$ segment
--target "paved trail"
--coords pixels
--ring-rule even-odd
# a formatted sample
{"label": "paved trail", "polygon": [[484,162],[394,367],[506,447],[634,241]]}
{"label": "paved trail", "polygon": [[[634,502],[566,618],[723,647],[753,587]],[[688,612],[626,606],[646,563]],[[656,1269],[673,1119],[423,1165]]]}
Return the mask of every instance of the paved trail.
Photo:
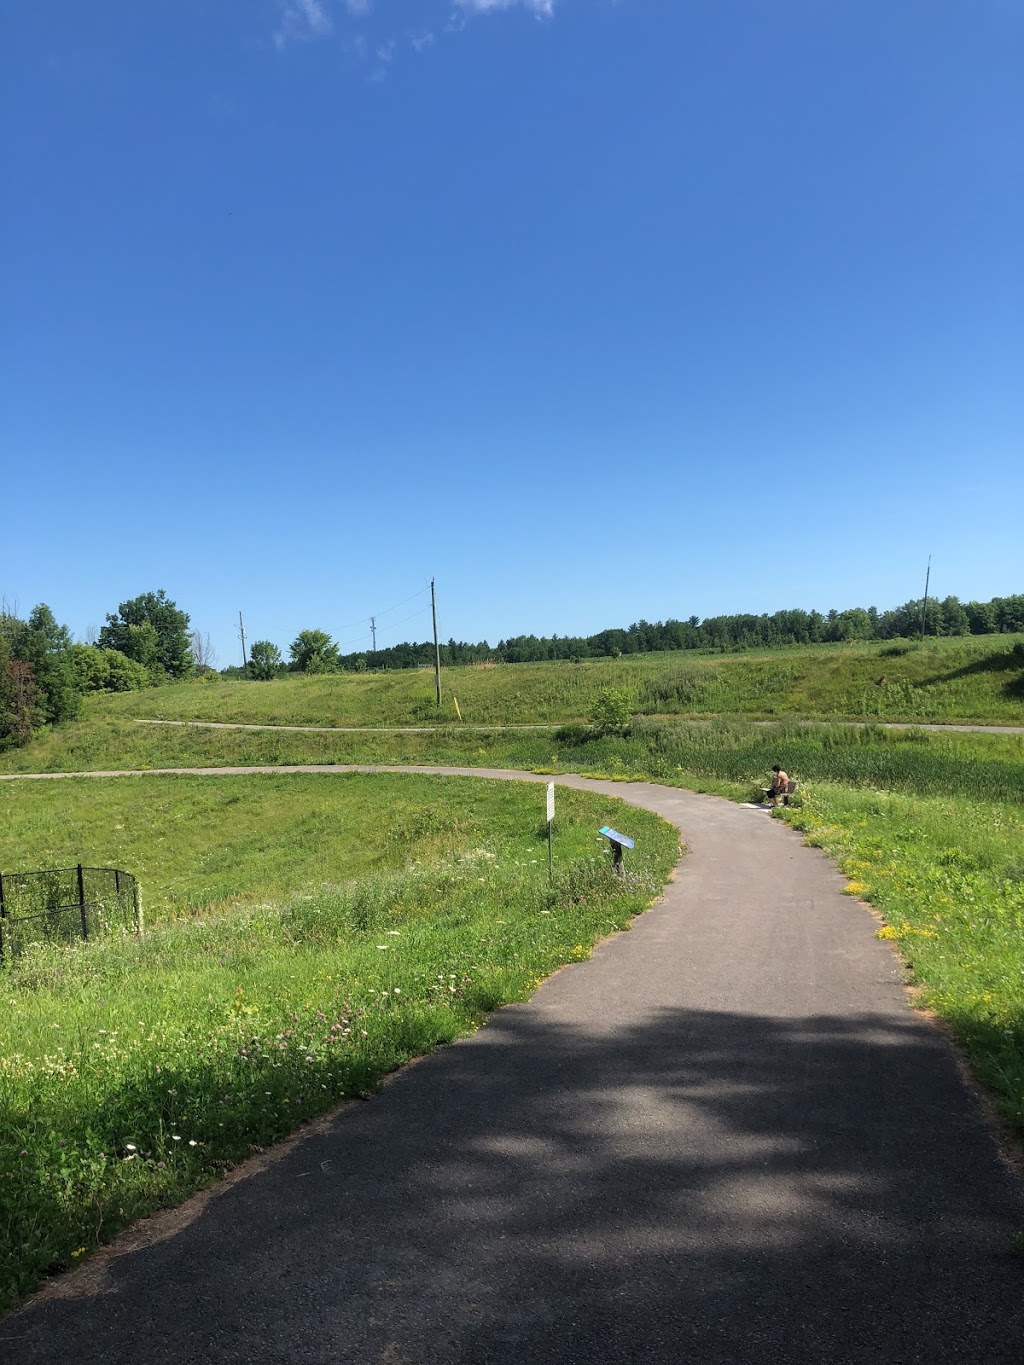
{"label": "paved trail", "polygon": [[678,825],[691,849],[661,903],[583,962],[557,973],[526,1004],[500,1010],[479,1033],[399,1073],[372,1102],[348,1106],[253,1177],[150,1224],[163,1240],[119,1256],[104,1253],[0,1329],[4,1365],[179,1365],[250,1361],[262,1365],[675,1365],[936,1365],[1020,1365],[1024,1355],[1024,1267],[1006,1251],[1024,1216],[1021,1187],[1003,1166],[942,1034],[908,1009],[898,964],[827,859],[765,813],[675,789],[560,778],[656,810]]}

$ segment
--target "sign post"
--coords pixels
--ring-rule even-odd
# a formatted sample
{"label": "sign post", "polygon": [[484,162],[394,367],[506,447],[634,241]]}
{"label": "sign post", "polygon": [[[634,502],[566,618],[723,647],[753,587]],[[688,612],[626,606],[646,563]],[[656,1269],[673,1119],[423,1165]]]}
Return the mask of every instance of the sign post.
{"label": "sign post", "polygon": [[549,882],[553,882],[553,855],[552,834],[555,811],[555,783],[552,781],[547,784],[547,793],[546,806],[549,864]]}
{"label": "sign post", "polygon": [[609,826],[602,826],[599,832],[609,840],[612,857],[613,867],[618,875],[623,875],[623,853],[625,848],[632,849],[635,845],[635,840],[615,830]]}

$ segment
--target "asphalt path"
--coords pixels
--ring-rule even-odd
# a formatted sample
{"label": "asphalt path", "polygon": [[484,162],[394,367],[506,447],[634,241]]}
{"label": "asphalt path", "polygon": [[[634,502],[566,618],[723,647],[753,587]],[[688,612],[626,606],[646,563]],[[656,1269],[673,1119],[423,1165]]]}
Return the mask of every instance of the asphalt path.
{"label": "asphalt path", "polygon": [[[3,1365],[190,1365],[214,1361],[285,1365],[618,1365],[622,1362],[803,1365],[1021,1364],[1024,1359],[1024,1264],[1008,1250],[1024,1219],[1024,1198],[941,1031],[909,1007],[900,964],[830,862],[767,812],[669,788],[560,777],[558,783],[607,793],[675,821],[690,848],[662,901],[583,962],[557,972],[524,1004],[499,1010],[478,1033],[396,1074],[374,1100],[347,1104],[249,1176],[146,1223],[0,1324]],[[469,776],[543,780],[524,774],[446,768]]]}

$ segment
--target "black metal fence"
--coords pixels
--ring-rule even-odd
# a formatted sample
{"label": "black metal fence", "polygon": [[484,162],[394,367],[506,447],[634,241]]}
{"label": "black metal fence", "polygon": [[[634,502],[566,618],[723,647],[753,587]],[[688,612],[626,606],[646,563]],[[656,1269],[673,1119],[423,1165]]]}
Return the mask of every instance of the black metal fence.
{"label": "black metal fence", "polygon": [[140,932],[138,883],[134,875],[118,869],[78,866],[30,872],[0,874],[0,962],[12,959],[31,943],[84,941],[109,931]]}

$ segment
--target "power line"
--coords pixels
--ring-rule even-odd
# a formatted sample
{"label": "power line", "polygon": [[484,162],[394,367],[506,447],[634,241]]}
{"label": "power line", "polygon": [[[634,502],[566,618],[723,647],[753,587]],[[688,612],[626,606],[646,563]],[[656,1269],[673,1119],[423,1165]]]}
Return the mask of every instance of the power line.
{"label": "power line", "polygon": [[[337,647],[342,652],[350,651],[351,647],[371,642],[371,648],[376,651],[377,622],[379,618],[395,611],[411,602],[431,592],[430,584],[384,610],[334,628],[340,633],[369,623],[369,631],[365,631],[358,636],[344,641],[337,641]],[[426,606],[394,623],[389,623],[389,628],[392,632],[409,621],[426,614],[430,607]],[[276,635],[287,634],[287,632],[275,630]],[[246,649],[243,642],[243,656]]]}
{"label": "power line", "polygon": [[410,596],[404,599],[397,604],[382,611],[377,611],[374,616],[363,617],[335,628],[341,632],[363,624],[368,621],[373,622],[376,618],[387,614],[402,607],[416,598],[425,595],[429,590],[429,586],[419,590]]}
{"label": "power line", "polygon": [[[358,637],[353,637],[346,641],[338,642],[338,647],[343,653],[352,645],[357,645],[372,638],[367,632]],[[426,606],[419,611],[392,624],[391,628],[393,632],[400,626],[410,621],[426,614],[430,609]]]}
{"label": "power line", "polygon": [[425,587],[394,606],[382,612],[378,612],[377,615],[384,615],[391,611],[396,610],[418,597],[422,596],[430,590],[429,587]]}

